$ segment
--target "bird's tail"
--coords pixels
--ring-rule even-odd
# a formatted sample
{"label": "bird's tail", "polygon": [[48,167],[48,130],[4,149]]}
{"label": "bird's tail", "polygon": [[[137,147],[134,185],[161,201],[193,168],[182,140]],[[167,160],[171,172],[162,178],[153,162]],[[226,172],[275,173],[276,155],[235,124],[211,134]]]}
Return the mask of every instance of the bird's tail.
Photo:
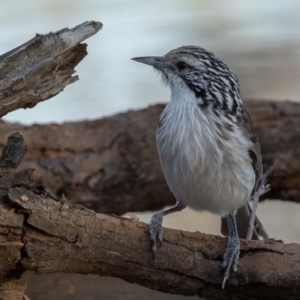
{"label": "bird's tail", "polygon": [[[251,214],[251,208],[249,203],[247,203],[237,211],[236,216],[237,225],[238,229],[239,237],[243,239],[245,239],[246,238],[249,226],[249,222]],[[268,235],[259,219],[258,219],[256,215],[255,219],[253,233],[252,239],[255,240],[264,239],[268,239]],[[228,223],[226,217],[223,217],[221,223],[221,233],[226,236],[228,236],[229,231],[228,227]]]}

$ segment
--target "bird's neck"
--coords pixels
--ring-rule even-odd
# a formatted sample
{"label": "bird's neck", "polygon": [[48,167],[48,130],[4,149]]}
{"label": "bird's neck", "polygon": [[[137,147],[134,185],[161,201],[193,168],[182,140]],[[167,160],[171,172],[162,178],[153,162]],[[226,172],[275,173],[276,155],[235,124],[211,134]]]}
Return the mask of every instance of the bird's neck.
{"label": "bird's neck", "polygon": [[171,85],[171,96],[170,103],[176,103],[177,106],[184,105],[182,106],[191,105],[202,105],[205,103],[205,99],[201,97],[196,97],[195,92],[188,88],[185,83],[182,82],[181,84]]}
{"label": "bird's neck", "polygon": [[171,92],[171,99],[170,101],[161,115],[160,124],[158,128],[158,140],[160,141],[170,143],[172,153],[173,152],[185,145],[192,149],[195,153],[199,153],[199,149],[203,148],[203,145],[214,142],[214,136],[212,130],[215,126],[210,118],[209,107],[205,110],[200,107],[197,102],[200,101],[193,94],[186,91],[183,93],[179,93],[176,90]]}

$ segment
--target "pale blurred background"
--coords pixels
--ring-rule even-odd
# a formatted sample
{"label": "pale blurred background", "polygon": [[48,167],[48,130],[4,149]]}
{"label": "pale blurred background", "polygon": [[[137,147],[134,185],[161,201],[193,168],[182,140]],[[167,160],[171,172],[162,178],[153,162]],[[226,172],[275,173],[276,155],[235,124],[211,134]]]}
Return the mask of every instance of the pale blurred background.
{"label": "pale blurred background", "polygon": [[[228,64],[236,73],[240,80],[243,98],[259,98],[300,100],[300,2],[296,0],[277,1],[267,0],[240,1],[236,0],[219,1],[215,0],[131,0],[118,1],[114,0],[12,0],[1,0],[0,18],[1,22],[0,42],[0,55],[30,39],[37,33],[43,34],[67,27],[71,28],[87,20],[101,21],[105,26],[98,34],[87,40],[89,54],[77,68],[80,80],[66,88],[64,92],[32,109],[15,111],[4,117],[6,121],[20,122],[25,124],[73,121],[97,118],[132,109],[142,108],[154,103],[167,102],[169,98],[169,91],[159,83],[159,79],[151,69],[130,60],[131,56],[162,55],[174,48],[183,45],[199,45],[213,52]],[[67,275],[48,275],[44,277],[27,273],[23,278],[29,282],[28,295],[33,299],[180,299],[185,297],[167,295],[131,285],[117,279],[102,278],[95,276]],[[285,241],[300,243],[300,206],[294,203],[282,203],[278,201],[266,201],[259,206],[258,213],[271,237]],[[165,217],[164,226],[187,230],[219,234],[219,219],[208,214],[195,213],[187,210]],[[149,222],[150,213],[137,214],[141,220]]]}

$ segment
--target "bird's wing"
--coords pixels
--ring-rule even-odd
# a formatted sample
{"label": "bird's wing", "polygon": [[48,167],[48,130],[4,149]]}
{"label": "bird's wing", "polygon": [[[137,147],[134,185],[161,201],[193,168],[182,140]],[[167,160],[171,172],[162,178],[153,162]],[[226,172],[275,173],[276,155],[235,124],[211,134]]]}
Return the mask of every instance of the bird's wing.
{"label": "bird's wing", "polygon": [[246,137],[249,137],[251,147],[250,145],[248,152],[251,164],[253,169],[255,173],[255,183],[251,196],[253,196],[253,195],[257,189],[262,178],[263,172],[261,152],[259,142],[254,131],[254,128],[250,117],[247,111],[243,109],[242,110],[238,115],[237,118],[237,124]]}
{"label": "bird's wing", "polygon": [[[263,175],[262,159],[261,154],[260,146],[257,138],[255,134],[253,125],[250,116],[246,110],[242,109],[237,116],[237,124],[246,137],[249,137],[250,143],[250,147],[248,151],[251,164],[255,173],[255,183],[252,191],[251,196],[252,197],[258,188]],[[249,222],[251,213],[251,208],[248,201],[245,205],[238,210],[236,215],[239,234],[240,238],[246,238],[249,226]],[[268,238],[268,235],[259,219],[255,215],[253,235],[251,239],[259,239],[259,237]],[[221,229],[221,233],[224,235],[228,235],[229,232],[226,218],[222,218]]]}

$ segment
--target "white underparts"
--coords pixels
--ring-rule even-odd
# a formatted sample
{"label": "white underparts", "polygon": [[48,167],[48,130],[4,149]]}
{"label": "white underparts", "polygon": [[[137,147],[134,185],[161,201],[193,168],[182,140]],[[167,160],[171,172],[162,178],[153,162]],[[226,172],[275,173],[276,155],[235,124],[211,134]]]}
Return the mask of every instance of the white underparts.
{"label": "white underparts", "polygon": [[197,104],[197,100],[193,94],[185,89],[185,93],[173,91],[171,100],[162,114],[160,125],[157,132],[157,145],[161,163],[168,185],[177,200],[198,211],[208,211],[215,214],[224,215],[241,207],[248,201],[255,182],[255,175],[248,156],[249,143],[238,127],[222,115],[219,119],[214,113],[211,106],[203,107]]}

